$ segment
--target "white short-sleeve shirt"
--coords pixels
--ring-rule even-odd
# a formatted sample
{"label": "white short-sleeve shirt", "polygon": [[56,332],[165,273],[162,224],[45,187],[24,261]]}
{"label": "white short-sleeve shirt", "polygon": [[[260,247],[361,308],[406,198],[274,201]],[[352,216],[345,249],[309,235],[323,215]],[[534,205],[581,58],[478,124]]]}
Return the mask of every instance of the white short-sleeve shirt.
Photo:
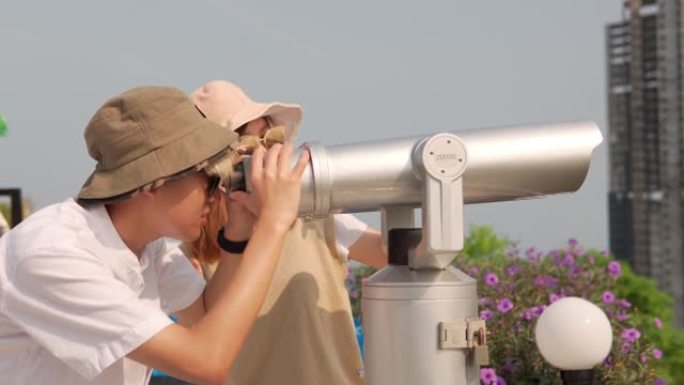
{"label": "white short-sleeve shirt", "polygon": [[368,225],[351,214],[338,214],[333,216],[333,221],[335,229],[336,244],[338,252],[342,257],[347,258],[349,253],[349,249],[358,241],[368,227]]}
{"label": "white short-sleeve shirt", "polygon": [[124,357],[172,322],[166,314],[186,308],[200,296],[204,287],[204,282],[178,248],[159,240],[148,244],[139,259],[124,244],[115,229],[104,206],[81,207],[72,199],[38,211],[0,239],[0,382],[11,384],[52,384],[56,385],[103,384],[146,384],[150,375],[150,368]]}

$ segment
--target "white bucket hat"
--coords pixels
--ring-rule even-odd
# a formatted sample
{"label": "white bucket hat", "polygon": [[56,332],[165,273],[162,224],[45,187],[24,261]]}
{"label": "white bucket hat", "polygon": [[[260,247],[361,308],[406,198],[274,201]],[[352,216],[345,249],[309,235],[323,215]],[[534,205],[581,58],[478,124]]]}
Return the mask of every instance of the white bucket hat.
{"label": "white bucket hat", "polygon": [[275,126],[281,125],[285,127],[285,140],[290,143],[297,134],[302,117],[302,110],[300,106],[295,104],[287,104],[275,102],[271,103],[257,103],[245,94],[243,90],[233,83],[223,80],[215,80],[207,83],[192,93],[191,99],[208,119],[225,127],[232,131],[255,119],[268,116],[273,122]]}

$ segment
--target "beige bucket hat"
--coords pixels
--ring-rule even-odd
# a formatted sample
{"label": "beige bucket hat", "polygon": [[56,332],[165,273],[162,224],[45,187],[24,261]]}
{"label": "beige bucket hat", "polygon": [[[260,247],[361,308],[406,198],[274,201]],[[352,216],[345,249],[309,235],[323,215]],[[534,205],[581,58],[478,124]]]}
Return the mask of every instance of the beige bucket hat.
{"label": "beige bucket hat", "polygon": [[78,195],[79,200],[99,200],[126,197],[140,188],[151,183],[198,166],[211,158],[221,157],[228,152],[228,147],[238,139],[236,134],[205,118],[182,91],[169,87],[137,87],[108,100],[92,117],[85,130],[85,139],[90,156],[97,161],[95,170],[86,181]]}
{"label": "beige bucket hat", "polygon": [[191,101],[205,114],[207,118],[233,131],[247,123],[258,118],[268,116],[273,122],[275,126],[281,125],[285,127],[285,140],[290,143],[297,134],[302,117],[302,110],[300,106],[295,104],[287,104],[275,102],[271,103],[255,103],[239,86],[224,80],[214,80],[205,84],[191,94]]}

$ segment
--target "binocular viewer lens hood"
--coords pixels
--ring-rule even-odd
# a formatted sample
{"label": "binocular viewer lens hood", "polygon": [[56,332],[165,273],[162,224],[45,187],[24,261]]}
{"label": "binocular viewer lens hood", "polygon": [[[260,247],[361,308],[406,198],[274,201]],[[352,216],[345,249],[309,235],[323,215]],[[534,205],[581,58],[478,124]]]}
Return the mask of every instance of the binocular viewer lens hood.
{"label": "binocular viewer lens hood", "polygon": [[[460,170],[458,175],[463,181],[463,203],[468,204],[526,199],[576,191],[582,184],[588,172],[592,152],[603,140],[599,128],[592,122],[573,122],[569,123],[483,128],[445,133],[463,144],[463,150],[449,149],[433,162],[446,164],[444,171],[451,165]],[[391,139],[327,146],[314,142],[303,144],[299,151],[309,151],[310,163],[302,178],[302,192],[299,214],[305,217],[325,216],[330,213],[375,211],[388,206],[421,206],[423,196],[421,168],[425,167],[422,151],[429,139],[441,134]],[[234,168],[228,189],[250,190],[247,177],[251,161],[247,158]],[[457,153],[462,151],[460,165]]]}

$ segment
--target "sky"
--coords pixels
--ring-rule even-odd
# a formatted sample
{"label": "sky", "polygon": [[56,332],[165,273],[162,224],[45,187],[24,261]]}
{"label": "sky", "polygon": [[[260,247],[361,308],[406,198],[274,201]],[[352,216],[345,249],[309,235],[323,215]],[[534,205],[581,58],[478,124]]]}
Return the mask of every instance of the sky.
{"label": "sky", "polygon": [[[36,209],[75,195],[94,167],[83,140],[83,129],[96,109],[110,97],[138,85],[171,85],[189,93],[210,79],[226,79],[241,85],[254,100],[300,103],[305,111],[298,141],[315,141],[331,145],[493,126],[592,120],[607,136],[605,25],[621,19],[620,0],[553,0],[405,1],[246,0],[242,1],[197,0],[39,1],[6,1],[0,7],[0,112],[8,119],[8,132],[0,140],[0,188],[19,187]],[[486,225],[523,247],[536,246],[547,249],[561,246],[572,237],[588,248],[608,248],[608,150],[606,141],[594,153],[585,183],[576,193],[533,200],[465,206],[466,224]],[[380,226],[378,213],[360,215],[373,226]]]}

